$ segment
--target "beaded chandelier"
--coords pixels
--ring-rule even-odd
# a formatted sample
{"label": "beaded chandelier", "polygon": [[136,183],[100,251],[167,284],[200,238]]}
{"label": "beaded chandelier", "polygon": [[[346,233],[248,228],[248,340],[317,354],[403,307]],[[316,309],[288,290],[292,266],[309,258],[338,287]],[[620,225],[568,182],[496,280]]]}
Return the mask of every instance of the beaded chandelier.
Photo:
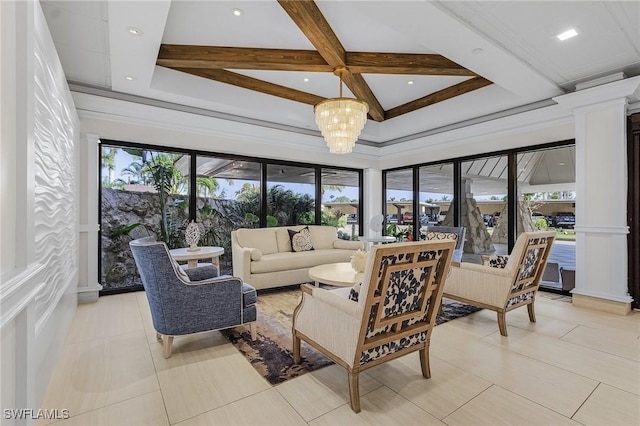
{"label": "beaded chandelier", "polygon": [[369,110],[369,106],[366,102],[351,98],[346,98],[342,97],[342,74],[346,68],[335,68],[334,73],[340,77],[340,84],[339,97],[327,99],[315,105],[314,109],[316,123],[326,141],[331,153],[343,154],[351,152],[367,120],[367,114]]}

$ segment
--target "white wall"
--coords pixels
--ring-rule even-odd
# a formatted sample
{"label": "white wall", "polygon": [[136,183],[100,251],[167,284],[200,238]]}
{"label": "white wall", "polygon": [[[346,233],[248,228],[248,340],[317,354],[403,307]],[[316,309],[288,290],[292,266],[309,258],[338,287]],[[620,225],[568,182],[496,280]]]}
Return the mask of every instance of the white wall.
{"label": "white wall", "polygon": [[[0,2],[2,57],[1,69],[2,97],[2,251],[0,291],[0,323],[2,338],[2,380],[2,408],[19,408],[38,409],[77,305],[78,263],[78,159],[79,123],[71,95],[59,60],[38,1],[27,0],[15,2]],[[32,424],[24,419],[17,424]],[[14,422],[3,418],[3,424]]]}

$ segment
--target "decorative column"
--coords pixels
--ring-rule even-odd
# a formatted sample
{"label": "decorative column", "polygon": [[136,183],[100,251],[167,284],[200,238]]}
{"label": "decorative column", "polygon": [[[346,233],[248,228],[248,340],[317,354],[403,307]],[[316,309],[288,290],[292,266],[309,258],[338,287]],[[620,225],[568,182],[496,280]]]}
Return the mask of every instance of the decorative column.
{"label": "decorative column", "polygon": [[99,185],[99,172],[98,167],[100,155],[99,136],[92,134],[86,134],[81,144],[81,167],[79,175],[80,205],[79,243],[81,247],[79,263],[83,268],[86,264],[86,269],[81,269],[78,287],[78,303],[84,303],[97,302],[99,293],[102,288],[98,280],[99,273],[98,268],[99,216],[98,212],[99,201],[98,197]]}
{"label": "decorative column", "polygon": [[592,87],[554,98],[558,104],[573,112],[575,117],[576,165],[576,286],[573,292],[573,303],[577,306],[628,315],[632,298],[628,295],[627,268],[627,235],[629,231],[626,221],[627,195],[626,126],[626,111],[629,100],[638,100],[640,77],[634,77]]}
{"label": "decorative column", "polygon": [[379,214],[382,214],[383,209],[382,190],[382,170],[369,168],[364,170],[363,176],[364,184],[363,193],[366,194],[364,198],[364,212],[358,212],[363,215],[363,227],[362,234],[366,237],[371,237],[375,235],[369,228],[369,223],[372,217]]}

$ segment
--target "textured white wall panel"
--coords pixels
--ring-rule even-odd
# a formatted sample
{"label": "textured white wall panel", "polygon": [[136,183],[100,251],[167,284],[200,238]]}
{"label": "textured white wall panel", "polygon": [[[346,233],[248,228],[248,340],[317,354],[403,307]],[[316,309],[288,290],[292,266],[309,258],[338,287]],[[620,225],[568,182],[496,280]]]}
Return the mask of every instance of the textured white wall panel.
{"label": "textured white wall panel", "polygon": [[78,212],[77,163],[79,146],[78,117],[67,85],[65,76],[46,24],[38,25],[38,12],[36,12],[34,56],[34,229],[35,256],[38,263],[46,265],[43,279],[46,283],[36,299],[36,334],[69,286],[77,284],[78,268]]}

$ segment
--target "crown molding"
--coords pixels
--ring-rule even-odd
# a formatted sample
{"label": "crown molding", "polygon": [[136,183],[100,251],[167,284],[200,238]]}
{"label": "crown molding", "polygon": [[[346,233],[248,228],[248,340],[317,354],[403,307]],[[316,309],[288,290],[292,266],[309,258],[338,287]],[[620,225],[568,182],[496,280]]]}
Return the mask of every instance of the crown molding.
{"label": "crown molding", "polygon": [[614,102],[622,100],[626,102],[634,102],[640,100],[640,76],[634,77],[596,86],[553,98],[559,105],[568,110],[573,111],[577,109],[595,106],[602,104]]}

